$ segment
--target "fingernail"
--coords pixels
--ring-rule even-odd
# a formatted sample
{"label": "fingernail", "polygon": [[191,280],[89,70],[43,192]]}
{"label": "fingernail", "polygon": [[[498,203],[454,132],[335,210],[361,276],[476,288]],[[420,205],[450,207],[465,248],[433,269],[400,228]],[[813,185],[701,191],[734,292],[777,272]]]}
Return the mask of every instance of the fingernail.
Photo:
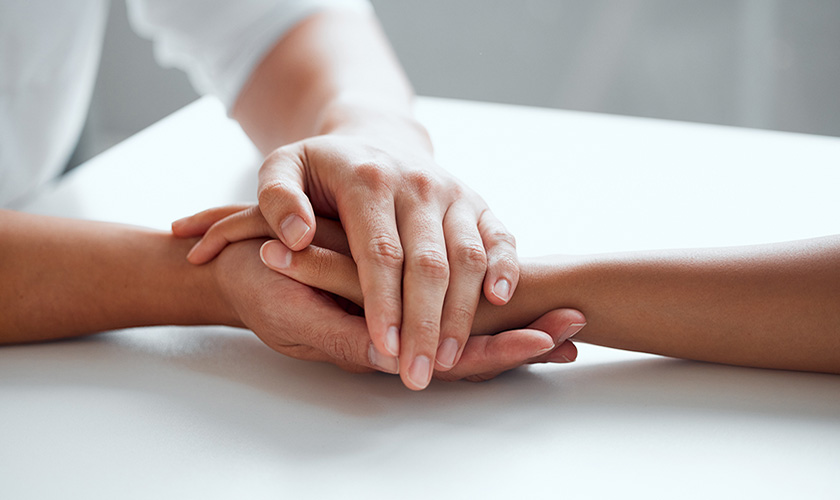
{"label": "fingernail", "polygon": [[378,352],[372,342],[370,342],[368,353],[370,364],[381,371],[392,374],[399,374],[399,361],[397,357],[385,356]]}
{"label": "fingernail", "polygon": [[549,355],[543,360],[543,362],[552,363],[570,363],[574,361],[574,360],[568,357],[565,353],[561,352],[557,352]]}
{"label": "fingernail", "polygon": [[493,293],[500,299],[506,302],[510,299],[510,282],[506,279],[499,279],[495,284],[493,289]]}
{"label": "fingernail", "polygon": [[455,361],[458,351],[459,346],[457,340],[453,338],[448,338],[442,342],[437,351],[436,358],[437,363],[446,368],[451,368],[455,365]]}
{"label": "fingernail", "polygon": [[292,214],[285,219],[281,225],[281,232],[289,247],[295,247],[306,235],[309,232],[310,228],[298,215]]}
{"label": "fingernail", "polygon": [[422,389],[428,385],[431,377],[431,366],[429,358],[423,355],[420,355],[415,358],[409,370],[408,377],[410,380],[417,388]]}
{"label": "fingernail", "polygon": [[585,327],[587,323],[574,323],[569,325],[565,332],[558,338],[557,345],[561,344],[567,340],[571,338],[579,332]]}
{"label": "fingernail", "polygon": [[280,242],[275,240],[273,241],[269,241],[263,244],[260,250],[260,255],[263,262],[265,264],[269,267],[277,269],[287,269],[290,265],[292,256],[292,252]]}
{"label": "fingernail", "polygon": [[388,352],[394,356],[398,356],[399,354],[400,341],[399,340],[399,330],[396,326],[392,326],[387,329],[385,340],[385,347]]}

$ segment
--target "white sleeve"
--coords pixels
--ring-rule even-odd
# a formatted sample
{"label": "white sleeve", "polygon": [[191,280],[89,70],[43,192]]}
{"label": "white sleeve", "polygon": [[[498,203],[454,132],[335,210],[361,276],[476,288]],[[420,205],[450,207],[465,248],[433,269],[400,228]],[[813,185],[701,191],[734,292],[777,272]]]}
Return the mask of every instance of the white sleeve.
{"label": "white sleeve", "polygon": [[366,0],[127,0],[129,18],[134,29],[140,34],[155,41],[155,57],[162,66],[181,68],[186,72],[197,91],[203,94],[212,93],[222,100],[229,112],[243,86],[256,66],[287,30],[306,17],[322,9],[332,8],[367,10],[372,8]]}

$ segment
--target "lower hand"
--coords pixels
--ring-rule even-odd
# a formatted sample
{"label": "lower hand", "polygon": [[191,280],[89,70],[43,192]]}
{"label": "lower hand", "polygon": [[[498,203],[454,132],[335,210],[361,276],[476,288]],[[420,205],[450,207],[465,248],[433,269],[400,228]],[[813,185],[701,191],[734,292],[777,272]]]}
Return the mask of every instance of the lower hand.
{"label": "lower hand", "polygon": [[[399,360],[394,357],[383,356],[373,347],[363,318],[349,313],[330,296],[268,269],[260,260],[261,240],[252,240],[229,245],[211,264],[224,297],[243,327],[251,328],[263,342],[276,351],[298,359],[331,362],[348,371],[361,372],[376,370],[391,373],[399,373]],[[570,325],[580,321],[580,312],[562,309],[548,313],[527,327],[498,334],[471,337],[466,343],[459,363],[452,370],[435,372],[435,377],[446,380],[486,380],[525,363],[538,362],[563,362],[575,360],[576,348],[561,338]]]}

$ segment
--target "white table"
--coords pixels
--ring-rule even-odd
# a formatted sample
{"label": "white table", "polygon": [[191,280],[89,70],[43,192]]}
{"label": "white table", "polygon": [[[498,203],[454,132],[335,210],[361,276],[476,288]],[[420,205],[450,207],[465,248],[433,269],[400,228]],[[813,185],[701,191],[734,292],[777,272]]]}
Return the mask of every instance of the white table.
{"label": "white table", "polygon": [[[75,341],[0,349],[0,498],[456,498],[650,498],[838,498],[840,494],[840,377],[731,367],[661,358],[582,345],[577,363],[522,369],[485,384],[434,382],[426,392],[410,392],[392,375],[348,375],[331,366],[290,360],[263,346],[250,332],[220,327],[182,328],[162,327],[113,332]],[[437,99],[420,99],[417,112],[433,133],[440,162],[485,196],[497,214],[517,234],[521,255],[755,243],[840,233],[840,139]],[[28,211],[125,222],[164,228],[174,219],[211,206],[254,198],[258,156],[217,102],[204,98],[85,164],[30,205]]]}

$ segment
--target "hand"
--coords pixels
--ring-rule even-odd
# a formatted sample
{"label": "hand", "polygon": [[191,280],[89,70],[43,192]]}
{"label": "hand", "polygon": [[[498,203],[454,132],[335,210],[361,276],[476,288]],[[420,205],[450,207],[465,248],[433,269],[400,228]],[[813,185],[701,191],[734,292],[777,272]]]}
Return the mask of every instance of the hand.
{"label": "hand", "polygon": [[[211,265],[226,300],[241,324],[253,330],[261,340],[274,350],[299,359],[331,362],[351,372],[380,371],[397,374],[399,361],[393,357],[382,356],[373,348],[363,318],[348,313],[332,297],[270,270],[260,262],[259,252],[262,241],[252,240],[228,246]],[[465,379],[476,381],[489,379],[503,372],[529,362],[570,361],[576,358],[576,349],[568,341],[556,348],[560,335],[568,330],[569,325],[579,320],[580,313],[570,310],[558,310],[547,314],[524,329],[473,337],[467,342],[459,364],[449,371],[435,373],[435,377],[447,380]]]}
{"label": "hand", "polygon": [[346,132],[341,135],[322,135],[277,149],[268,156],[260,171],[259,212],[268,222],[261,228],[252,225],[262,217],[251,217],[248,225],[235,220],[222,220],[211,228],[189,257],[194,264],[208,261],[226,243],[256,236],[275,235],[294,251],[302,250],[313,241],[316,233],[315,213],[341,220],[358,270],[362,293],[366,300],[366,320],[371,339],[380,354],[400,356],[402,381],[414,390],[427,386],[433,368],[446,371],[456,365],[463,353],[481,291],[492,304],[501,305],[509,301],[517,285],[519,272],[514,240],[478,195],[435,165],[428,147],[406,146],[420,141],[371,140]]}

